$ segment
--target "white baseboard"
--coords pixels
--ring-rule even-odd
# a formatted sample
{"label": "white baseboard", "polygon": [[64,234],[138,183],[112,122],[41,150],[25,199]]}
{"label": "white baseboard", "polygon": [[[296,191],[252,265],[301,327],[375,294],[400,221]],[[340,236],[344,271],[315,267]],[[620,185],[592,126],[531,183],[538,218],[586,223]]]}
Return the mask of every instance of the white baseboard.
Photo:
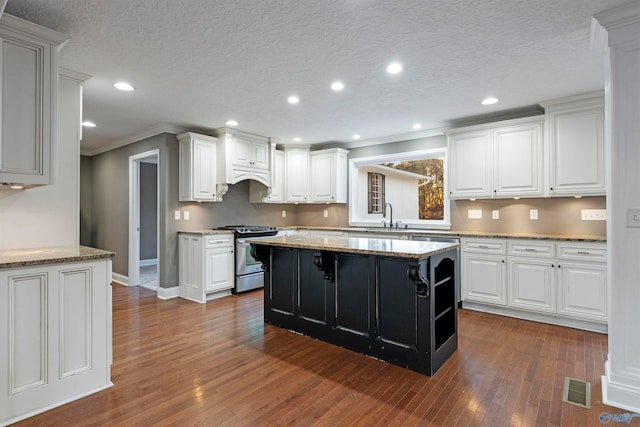
{"label": "white baseboard", "polygon": [[37,409],[8,420],[0,422],[0,426],[7,426],[14,423],[24,420],[35,415],[39,414],[82,398],[101,391],[105,390],[114,386],[114,385],[110,380],[108,383],[95,389],[74,396],[52,404]]}
{"label": "white baseboard", "polygon": [[167,287],[169,288],[162,287],[158,287],[157,290],[157,295],[159,299],[168,300],[166,299],[171,299],[179,297],[179,286],[175,286],[173,287]]}
{"label": "white baseboard", "polygon": [[140,267],[144,266],[157,265],[158,263],[158,259],[156,258],[152,259],[149,259],[139,260],[139,265]]}
{"label": "white baseboard", "polygon": [[127,276],[113,272],[112,273],[112,281],[125,286],[129,286],[129,280],[128,276]]}

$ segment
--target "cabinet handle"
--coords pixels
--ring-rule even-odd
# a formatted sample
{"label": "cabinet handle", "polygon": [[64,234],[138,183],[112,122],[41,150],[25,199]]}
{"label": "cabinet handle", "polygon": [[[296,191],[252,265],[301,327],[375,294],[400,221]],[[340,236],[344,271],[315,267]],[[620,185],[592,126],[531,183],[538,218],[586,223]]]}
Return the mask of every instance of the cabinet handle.
{"label": "cabinet handle", "polygon": [[502,263],[505,263],[505,260],[502,260]]}
{"label": "cabinet handle", "polygon": [[524,250],[528,252],[537,252],[537,249],[533,248],[525,248]]}
{"label": "cabinet handle", "polygon": [[558,268],[561,268],[561,265],[558,265]]}
{"label": "cabinet handle", "polygon": [[551,264],[551,267],[554,268],[554,264]]}
{"label": "cabinet handle", "polygon": [[552,192],[554,190],[552,186],[550,189]]}
{"label": "cabinet handle", "polygon": [[590,252],[586,251],[577,251],[577,254],[584,255],[590,255]]}
{"label": "cabinet handle", "polygon": [[483,245],[479,245],[478,248],[483,249],[489,249],[489,246]]}

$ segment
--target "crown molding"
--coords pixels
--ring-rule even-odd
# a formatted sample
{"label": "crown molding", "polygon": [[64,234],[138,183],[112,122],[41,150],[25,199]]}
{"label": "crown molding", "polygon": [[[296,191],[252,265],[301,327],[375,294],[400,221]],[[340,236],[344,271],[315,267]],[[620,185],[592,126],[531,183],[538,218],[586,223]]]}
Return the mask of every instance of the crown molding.
{"label": "crown molding", "polygon": [[166,133],[178,135],[190,131],[189,129],[169,124],[159,124],[148,128],[138,133],[121,138],[105,146],[99,147],[93,150],[81,149],[81,155],[92,156],[116,149],[142,140],[159,134]]}

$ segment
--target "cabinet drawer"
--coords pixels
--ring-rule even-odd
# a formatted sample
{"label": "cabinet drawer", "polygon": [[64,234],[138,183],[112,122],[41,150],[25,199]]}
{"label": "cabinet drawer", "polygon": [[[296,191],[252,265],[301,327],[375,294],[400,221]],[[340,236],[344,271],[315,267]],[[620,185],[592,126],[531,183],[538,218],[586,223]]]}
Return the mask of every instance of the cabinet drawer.
{"label": "cabinet drawer", "polygon": [[558,243],[558,259],[592,261],[606,262],[607,258],[607,253],[606,244],[578,244]]}
{"label": "cabinet drawer", "polygon": [[206,236],[204,240],[205,248],[213,248],[229,246],[233,246],[234,235],[230,234],[218,234],[220,235]]}
{"label": "cabinet drawer", "polygon": [[468,252],[478,253],[493,254],[506,254],[506,240],[488,239],[463,239],[462,242],[463,251]]}
{"label": "cabinet drawer", "polygon": [[538,257],[545,258],[553,258],[555,255],[555,247],[554,243],[523,241],[511,241],[508,246],[509,248],[509,256],[515,256]]}

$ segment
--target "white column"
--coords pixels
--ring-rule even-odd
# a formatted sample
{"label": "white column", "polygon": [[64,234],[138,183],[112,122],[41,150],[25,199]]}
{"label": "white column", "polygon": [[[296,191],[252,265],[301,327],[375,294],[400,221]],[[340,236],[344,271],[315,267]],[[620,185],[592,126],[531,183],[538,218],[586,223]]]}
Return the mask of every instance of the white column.
{"label": "white column", "polygon": [[640,412],[640,229],[628,225],[635,208],[640,216],[640,2],[634,1],[619,7],[605,11],[594,16],[594,39],[608,40],[607,61],[605,127],[607,151],[607,217],[608,277],[609,351],[602,382],[603,402],[613,406],[635,412]]}

